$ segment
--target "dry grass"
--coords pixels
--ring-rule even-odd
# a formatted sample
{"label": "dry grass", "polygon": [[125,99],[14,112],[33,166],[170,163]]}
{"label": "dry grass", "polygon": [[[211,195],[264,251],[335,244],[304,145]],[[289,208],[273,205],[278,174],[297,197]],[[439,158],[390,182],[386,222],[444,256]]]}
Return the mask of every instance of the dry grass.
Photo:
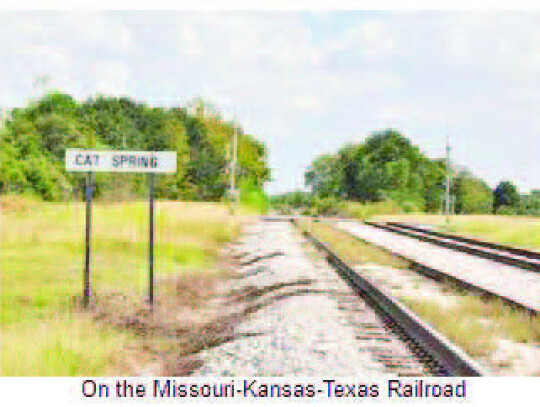
{"label": "dry grass", "polygon": [[[112,326],[131,335],[130,349],[135,352],[143,351],[143,358],[136,354],[136,373],[141,370],[154,375],[171,376],[186,376],[202,364],[197,355],[201,351],[218,345],[231,339],[234,335],[233,328],[238,319],[232,318],[223,318],[216,308],[208,307],[216,293],[215,289],[217,284],[227,274],[217,273],[195,273],[189,276],[179,277],[168,277],[159,283],[158,287],[162,294],[151,309],[145,304],[138,301],[132,296],[112,293],[101,297],[92,313],[94,319],[101,325]],[[129,364],[133,365],[133,355],[128,353],[129,363],[124,360],[124,365]],[[151,367],[151,373],[144,364]]]}
{"label": "dry grass", "polygon": [[536,317],[531,317],[522,311],[514,309],[496,300],[487,301],[471,294],[462,294],[454,307],[441,307],[434,301],[423,301],[416,298],[401,298],[411,309],[432,324],[450,339],[462,347],[473,356],[487,356],[496,350],[498,338],[505,338],[517,343],[540,344],[540,320]]}
{"label": "dry grass", "polygon": [[203,364],[198,355],[202,351],[235,339],[241,335],[258,335],[235,332],[234,326],[251,314],[284,298],[310,292],[311,280],[306,279],[260,287],[248,285],[228,292],[220,292],[216,290],[222,279],[239,275],[217,274],[197,274],[187,278],[169,278],[161,283],[160,289],[167,293],[156,303],[152,312],[146,307],[133,302],[131,297],[112,295],[105,297],[96,305],[95,318],[103,324],[129,330],[135,334],[139,345],[161,362],[159,371],[153,371],[153,375],[176,376],[187,376]]}
{"label": "dry grass", "polygon": [[409,268],[410,263],[398,257],[393,255],[386,250],[380,249],[353,237],[348,233],[337,229],[324,223],[304,220],[300,222],[300,226],[310,232],[320,240],[328,244],[341,257],[351,265],[372,263],[397,268]]}
{"label": "dry grass", "polygon": [[124,349],[131,339],[129,334],[110,327],[95,324],[87,316],[63,313],[54,318],[40,321],[28,321],[13,325],[2,327],[2,367],[1,371],[3,376],[75,376],[86,375],[90,376],[113,375],[118,372],[114,369],[126,368],[120,350]]}

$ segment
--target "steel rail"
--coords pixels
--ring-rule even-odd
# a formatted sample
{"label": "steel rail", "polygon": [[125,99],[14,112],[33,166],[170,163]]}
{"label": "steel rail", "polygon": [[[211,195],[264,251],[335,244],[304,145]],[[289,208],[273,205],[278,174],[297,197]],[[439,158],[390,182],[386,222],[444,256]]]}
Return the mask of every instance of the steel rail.
{"label": "steel rail", "polygon": [[[456,250],[463,251],[482,257],[523,268],[529,269],[535,272],[540,272],[540,253],[529,250],[518,248],[451,234],[429,230],[398,222],[386,222],[386,225],[395,228],[397,233],[400,233]],[[375,226],[382,224],[380,223],[370,223]],[[408,233],[409,230],[415,233]]]}
{"label": "steel rail", "polygon": [[451,241],[456,239],[444,238],[446,239],[430,236],[424,232],[419,232],[408,230],[396,225],[374,222],[365,221],[364,223],[370,226],[379,228],[423,241],[451,249],[489,259],[495,261],[515,266],[535,272],[540,272],[540,262],[533,260],[529,260],[512,256],[508,256],[497,252],[483,250],[476,247],[472,247],[468,244],[458,243]]}
{"label": "steel rail", "polygon": [[366,296],[384,314],[388,316],[398,323],[408,337],[413,341],[418,344],[452,376],[485,376],[487,371],[462,350],[437,331],[393,296],[376,287],[373,283],[356,272],[323,243],[316,238],[312,234],[300,227],[294,219],[289,220],[300,229],[305,237],[309,240],[320,250],[325,253],[330,264],[356,289]]}
{"label": "steel rail", "polygon": [[[476,292],[486,297],[500,300],[512,307],[527,312],[531,317],[536,317],[538,313],[538,310],[528,305],[519,302],[509,297],[504,296],[491,291],[484,288],[443,272],[434,268],[427,266],[415,260],[395,252],[380,244],[373,243],[365,240],[346,230],[338,229],[357,240],[370,245],[377,247],[390,253],[394,256],[410,263],[413,270],[432,279],[439,281],[447,281],[457,286],[473,292]],[[367,222],[363,222],[370,226],[372,226]]]}

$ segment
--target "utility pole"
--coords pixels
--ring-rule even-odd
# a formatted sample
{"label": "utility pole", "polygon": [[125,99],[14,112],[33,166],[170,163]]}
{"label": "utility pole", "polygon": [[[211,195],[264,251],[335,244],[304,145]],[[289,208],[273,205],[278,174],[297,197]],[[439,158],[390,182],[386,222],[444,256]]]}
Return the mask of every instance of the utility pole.
{"label": "utility pole", "polygon": [[235,206],[237,202],[237,200],[235,186],[236,171],[237,153],[237,131],[235,127],[233,133],[232,139],[233,138],[232,145],[233,143],[231,160],[232,158],[231,165],[231,170],[230,191],[230,195],[232,200],[235,200]]}
{"label": "utility pole", "polygon": [[448,225],[449,223],[450,209],[450,148],[449,137],[447,134],[446,139],[446,187],[445,204],[446,224]]}

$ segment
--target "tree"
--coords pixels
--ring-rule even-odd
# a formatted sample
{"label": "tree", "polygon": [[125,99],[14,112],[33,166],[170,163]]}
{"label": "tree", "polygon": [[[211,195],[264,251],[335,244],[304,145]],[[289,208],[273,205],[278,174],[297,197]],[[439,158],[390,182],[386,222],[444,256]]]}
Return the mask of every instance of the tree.
{"label": "tree", "polygon": [[533,190],[529,194],[525,194],[520,197],[518,213],[522,215],[540,216],[540,190]]}
{"label": "tree", "polygon": [[[347,144],[335,154],[325,154],[312,161],[305,174],[306,185],[311,186],[314,193],[320,197],[329,196],[364,202],[391,201],[397,202],[404,210],[416,211],[425,210],[434,212],[439,209],[442,196],[445,192],[446,162],[441,159],[431,159],[423,153],[406,137],[395,130],[389,129],[369,135],[364,142]],[[491,213],[493,202],[493,193],[485,182],[466,171],[461,171],[454,179],[452,192],[456,197],[456,211],[463,213]]]}
{"label": "tree", "polygon": [[326,154],[315,159],[305,173],[306,185],[311,186],[314,193],[320,196],[334,196],[362,202],[373,202],[387,200],[393,200],[412,208],[423,209],[427,206],[431,211],[438,208],[440,195],[444,189],[444,165],[427,157],[404,136],[395,130],[391,129],[371,134],[363,143],[349,144],[340,149],[337,154]]}
{"label": "tree", "polygon": [[501,181],[494,190],[493,195],[493,209],[495,214],[500,208],[504,206],[517,209],[520,199],[516,186],[509,181]]}
{"label": "tree", "polygon": [[305,173],[305,183],[307,186],[311,186],[313,193],[323,198],[331,196],[337,196],[339,192],[339,172],[337,167],[338,161],[338,157],[328,154],[319,157],[313,161],[311,165]]}
{"label": "tree", "polygon": [[451,190],[451,192],[456,198],[455,209],[456,213],[466,214],[483,213],[491,213],[493,206],[493,195],[491,190],[487,184],[482,180],[473,176],[469,171],[463,170],[454,178]]}
{"label": "tree", "polygon": [[424,188],[423,195],[425,202],[425,210],[429,212],[436,212],[439,210],[442,198],[445,193],[446,160],[442,159],[438,159],[434,160],[428,160],[425,167],[420,170],[423,172],[422,178],[424,181]]}
{"label": "tree", "polygon": [[[223,196],[228,183],[226,168],[229,158],[226,153],[234,125],[222,119],[218,111],[209,104],[198,103],[191,113],[184,107],[163,108],[150,106],[122,97],[98,96],[79,103],[69,95],[58,92],[52,92],[23,108],[12,109],[1,131],[0,150],[0,192],[17,188],[29,190],[49,200],[60,199],[68,189],[79,186],[83,179],[80,174],[65,172],[64,157],[66,148],[85,148],[147,150],[157,151],[170,150],[177,152],[177,173],[157,178],[155,191],[157,198],[220,200]],[[261,191],[270,174],[266,146],[253,136],[244,134],[240,127],[236,126],[239,148],[239,158],[238,184],[248,179],[251,187]],[[145,176],[141,174],[126,174],[121,177],[110,173],[98,173],[96,177],[96,196],[107,195],[112,197],[129,196],[143,197],[146,192]],[[114,193],[121,190],[122,194]]]}
{"label": "tree", "polygon": [[358,188],[360,184],[358,179],[359,173],[358,168],[365,156],[362,145],[349,144],[338,151],[337,164],[335,168],[339,181],[339,191],[341,196],[348,199],[359,199]]}

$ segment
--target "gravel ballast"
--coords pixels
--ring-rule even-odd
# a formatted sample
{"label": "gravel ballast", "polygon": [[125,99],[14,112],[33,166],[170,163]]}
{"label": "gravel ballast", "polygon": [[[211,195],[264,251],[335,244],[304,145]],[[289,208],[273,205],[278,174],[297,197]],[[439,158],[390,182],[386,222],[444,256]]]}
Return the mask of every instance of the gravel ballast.
{"label": "gravel ballast", "polygon": [[193,373],[197,376],[357,376],[396,373],[394,359],[400,361],[397,374],[424,375],[423,368],[411,354],[403,343],[383,326],[378,317],[313,249],[307,246],[298,231],[288,222],[271,222],[257,221],[246,226],[242,239],[232,250],[231,256],[238,259],[239,265],[235,269],[238,278],[231,279],[221,290],[223,298],[231,297],[242,298],[241,293],[250,293],[236,306],[251,310],[236,326],[233,340],[199,353],[203,366]]}

